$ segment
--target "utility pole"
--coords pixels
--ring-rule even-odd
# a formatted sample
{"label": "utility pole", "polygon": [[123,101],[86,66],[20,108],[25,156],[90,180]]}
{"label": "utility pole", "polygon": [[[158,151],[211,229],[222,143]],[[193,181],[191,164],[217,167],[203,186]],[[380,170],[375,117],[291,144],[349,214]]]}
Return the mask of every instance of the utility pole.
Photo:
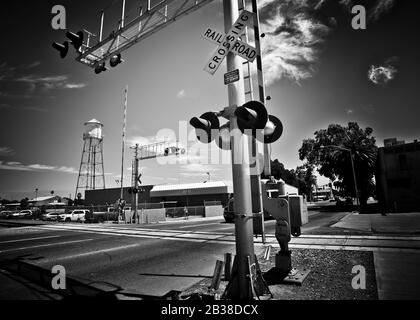
{"label": "utility pole", "polygon": [[138,215],[138,200],[139,180],[139,157],[138,159],[139,144],[136,144],[134,148],[135,149],[134,168],[134,188],[133,192],[134,198],[134,219],[136,222]]}
{"label": "utility pole", "polygon": [[[123,194],[124,166],[124,159],[125,147],[126,127],[126,116],[127,112],[128,94],[128,86],[126,86],[125,93],[124,113],[123,120],[123,124],[122,143],[122,153],[121,172],[121,177],[120,181],[121,185],[120,194],[120,204],[122,200],[123,202]],[[120,211],[120,217],[122,216],[123,210],[122,208]]]}
{"label": "utility pole", "polygon": [[354,164],[353,155],[352,151],[349,149],[346,150],[349,151],[350,155],[352,169],[354,184],[356,195],[356,199],[357,205],[359,212],[361,212],[361,208],[359,196],[359,191],[358,191],[356,175],[355,170]]}
{"label": "utility pole", "polygon": [[[251,183],[253,195],[253,210],[255,223],[254,224],[255,231],[262,236],[262,242],[266,243],[265,230],[265,224],[263,202],[262,198],[261,177],[261,171],[267,179],[271,175],[270,168],[270,156],[268,150],[268,144],[262,143],[258,143],[256,137],[252,137],[252,152],[251,156],[252,160],[255,160],[255,171],[251,177]],[[259,22],[259,13],[257,0],[252,0],[252,11],[254,14],[254,30],[255,46],[257,54],[256,60],[257,62],[258,90],[259,100],[264,106],[266,102],[264,76],[263,74],[262,53],[261,48]],[[263,169],[259,162],[260,149],[262,148],[264,160]]]}
{"label": "utility pole", "polygon": [[[250,283],[252,281],[249,266],[255,263],[254,247],[253,242],[253,223],[252,198],[250,176],[250,168],[245,159],[249,154],[249,137],[241,132],[238,126],[237,118],[233,112],[230,116],[230,125],[232,153],[232,167],[234,194],[235,227],[236,249],[236,257],[232,272],[237,274],[232,280],[230,293],[228,293],[229,298],[248,299],[252,299],[253,295]],[[223,0],[225,32],[229,33],[230,29],[239,16],[237,0]],[[239,81],[228,85],[229,106],[242,106],[245,102],[245,93],[243,81]],[[240,57],[230,52],[227,56],[227,71],[239,70],[242,75],[242,62]]]}

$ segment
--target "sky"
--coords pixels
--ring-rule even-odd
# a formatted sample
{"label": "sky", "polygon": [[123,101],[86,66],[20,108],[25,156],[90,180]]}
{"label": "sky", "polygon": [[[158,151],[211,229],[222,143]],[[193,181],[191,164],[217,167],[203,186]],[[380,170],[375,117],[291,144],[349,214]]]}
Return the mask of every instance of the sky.
{"label": "sky", "polygon": [[[182,18],[137,44],[123,53],[124,63],[99,75],[75,60],[76,54],[71,47],[68,57],[62,60],[51,46],[52,42],[65,40],[64,30],[53,30],[51,23],[53,6],[59,4],[65,6],[67,30],[77,31],[83,28],[98,34],[101,9],[105,9],[105,35],[116,27],[121,8],[116,1],[89,1],[71,0],[49,1],[18,1],[3,3],[0,18],[3,43],[0,55],[0,197],[9,199],[34,198],[36,188],[39,196],[49,195],[51,191],[63,196],[74,196],[83,145],[84,122],[96,118],[104,124],[104,163],[107,188],[115,188],[120,177],[124,89],[128,86],[127,130],[124,169],[125,187],[130,185],[132,149],[133,144],[160,141],[172,131],[178,134],[180,128],[187,127],[190,139],[187,150],[191,151],[196,143],[192,127],[187,125],[190,119],[208,111],[219,111],[228,105],[227,87],[223,83],[226,63],[213,76],[202,70],[216,46],[201,36],[208,27],[224,31],[222,0],[217,0]],[[420,137],[418,102],[419,82],[418,48],[420,48],[416,15],[420,8],[418,1],[391,0],[354,1],[350,0],[260,0],[261,29],[266,35],[262,40],[264,70],[267,94],[272,98],[267,104],[268,111],[282,120],[284,128],[283,136],[272,145],[272,156],[291,170],[302,164],[297,153],[303,140],[313,137],[315,131],[325,128],[332,123],[346,124],[355,120],[363,127],[372,127],[379,147],[384,139],[395,137],[409,142]],[[143,184],[169,184],[202,182],[208,179],[208,171],[212,181],[221,180],[229,182],[231,178],[231,164],[205,164],[196,153],[187,158],[177,159],[178,164],[162,164],[161,160],[145,160],[140,162]],[[363,4],[367,13],[366,30],[355,30],[352,26],[352,7]],[[142,1],[127,0],[127,16],[134,17]],[[326,179],[320,178],[318,183],[325,183]]]}

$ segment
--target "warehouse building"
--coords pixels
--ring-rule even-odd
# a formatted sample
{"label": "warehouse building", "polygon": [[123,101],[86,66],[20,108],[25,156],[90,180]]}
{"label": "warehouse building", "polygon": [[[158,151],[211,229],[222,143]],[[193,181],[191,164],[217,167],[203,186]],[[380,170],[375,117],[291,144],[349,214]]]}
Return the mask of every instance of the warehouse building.
{"label": "warehouse building", "polygon": [[[140,186],[144,191],[138,194],[138,201],[139,205],[144,204],[161,204],[166,207],[203,206],[216,203],[218,204],[227,205],[229,197],[232,192],[232,187],[223,182],[208,182],[206,183],[180,184],[174,185]],[[121,188],[114,188],[112,189],[88,190],[85,194],[85,203],[88,205],[112,205],[120,198],[121,192]],[[133,200],[133,196],[130,192],[130,188],[123,188],[123,198],[127,204],[131,204]]]}

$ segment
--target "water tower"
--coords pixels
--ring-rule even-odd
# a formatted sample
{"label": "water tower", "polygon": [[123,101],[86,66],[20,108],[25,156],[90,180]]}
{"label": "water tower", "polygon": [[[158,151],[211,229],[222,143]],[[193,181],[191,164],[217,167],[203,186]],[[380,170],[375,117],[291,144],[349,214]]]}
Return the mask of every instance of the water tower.
{"label": "water tower", "polygon": [[85,123],[85,130],[83,136],[84,145],[82,155],[80,166],[79,173],[75,195],[75,199],[78,198],[78,194],[83,190],[105,189],[104,163],[103,160],[103,136],[102,131],[104,125],[95,119],[93,119]]}

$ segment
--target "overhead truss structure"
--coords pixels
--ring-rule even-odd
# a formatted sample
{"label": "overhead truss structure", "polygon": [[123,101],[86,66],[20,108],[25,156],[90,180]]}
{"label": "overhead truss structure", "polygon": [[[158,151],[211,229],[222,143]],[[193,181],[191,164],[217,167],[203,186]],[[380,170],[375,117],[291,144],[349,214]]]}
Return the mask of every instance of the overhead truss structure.
{"label": "overhead truss structure", "polygon": [[80,53],[76,60],[83,64],[93,68],[114,56],[126,50],[135,44],[167,26],[181,17],[195,11],[214,0],[164,0],[153,6],[152,5],[152,0],[146,0],[146,8],[139,8],[139,15],[131,21],[125,24],[124,20],[125,2],[123,0],[122,17],[118,29],[112,31],[110,35],[102,40],[104,13],[102,13],[101,24],[101,29],[98,43],[90,48],[89,43],[84,44],[80,51]]}
{"label": "overhead truss structure", "polygon": [[153,144],[141,146],[139,147],[136,155],[138,160],[144,160],[157,158],[162,157],[175,155],[176,156],[182,155],[186,153],[186,150],[180,146],[178,142],[159,142]]}

